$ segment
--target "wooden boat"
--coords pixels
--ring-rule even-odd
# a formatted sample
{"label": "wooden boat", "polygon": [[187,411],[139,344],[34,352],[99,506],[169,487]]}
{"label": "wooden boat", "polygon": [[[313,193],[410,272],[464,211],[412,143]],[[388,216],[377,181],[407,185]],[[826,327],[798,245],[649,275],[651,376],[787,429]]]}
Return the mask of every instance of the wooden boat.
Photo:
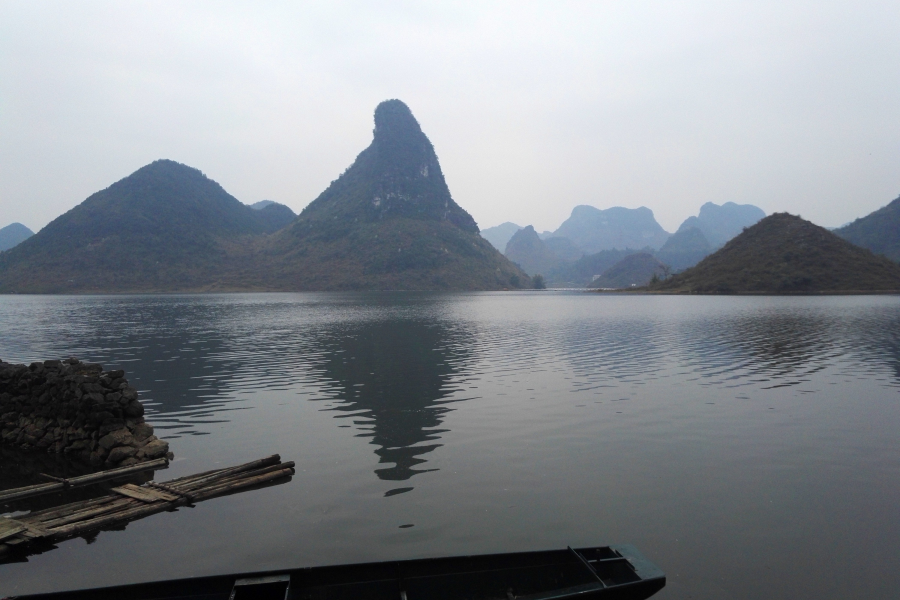
{"label": "wooden boat", "polygon": [[110,600],[114,599],[155,600],[171,599],[192,600],[505,600],[560,600],[565,599],[638,600],[647,599],[665,586],[665,575],[631,545],[612,546],[548,551],[426,559],[304,568],[277,572],[208,577],[28,596],[20,598],[56,600]]}

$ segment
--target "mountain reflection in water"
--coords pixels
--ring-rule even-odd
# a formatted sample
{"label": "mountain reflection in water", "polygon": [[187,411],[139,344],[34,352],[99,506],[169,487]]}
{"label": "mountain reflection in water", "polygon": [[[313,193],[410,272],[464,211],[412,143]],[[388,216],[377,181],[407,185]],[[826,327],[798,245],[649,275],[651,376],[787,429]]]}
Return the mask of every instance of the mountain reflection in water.
{"label": "mountain reflection in water", "polygon": [[376,469],[375,473],[382,480],[401,481],[410,479],[414,475],[432,470],[414,468],[427,460],[422,457],[442,445],[436,442],[447,429],[440,429],[443,415],[451,409],[448,405],[450,393],[458,389],[450,378],[464,368],[468,357],[466,336],[441,324],[413,319],[412,320],[363,322],[341,331],[323,343],[327,349],[318,360],[321,373],[332,381],[332,398],[338,405],[328,409],[342,413],[337,418],[350,420],[359,432],[356,437],[369,437],[381,464],[394,464],[389,467]]}
{"label": "mountain reflection in water", "polygon": [[[633,543],[671,576],[658,600],[697,598],[893,598],[900,587],[900,521],[895,516],[900,499],[900,300],[897,296],[821,297],[666,297],[550,292],[466,294],[375,293],[37,297],[0,296],[0,359],[23,363],[72,355],[125,370],[147,406],[147,417],[177,457],[159,480],[235,464],[277,452],[298,465],[291,484],[220,499],[189,511],[162,514],[99,537],[90,546],[73,540],[24,564],[0,567],[0,596],[181,577],[428,556],[505,552],[618,542]],[[9,485],[21,484],[22,473],[0,468]],[[54,457],[45,454],[36,468],[52,472]]]}

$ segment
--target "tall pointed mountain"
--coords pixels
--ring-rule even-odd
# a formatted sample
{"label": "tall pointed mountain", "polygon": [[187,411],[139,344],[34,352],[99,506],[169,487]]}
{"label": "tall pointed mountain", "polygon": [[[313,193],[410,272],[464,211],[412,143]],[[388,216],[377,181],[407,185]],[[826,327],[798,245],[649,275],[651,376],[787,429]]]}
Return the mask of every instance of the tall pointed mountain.
{"label": "tall pointed mountain", "polygon": [[360,153],[353,164],[317,198],[305,208],[294,222],[274,236],[264,252],[269,261],[267,272],[275,273],[275,285],[281,289],[313,290],[372,289],[497,289],[526,285],[528,277],[480,236],[474,219],[453,200],[432,145],[407,106],[399,100],[387,100],[375,109],[375,128],[372,144]]}
{"label": "tall pointed mountain", "polygon": [[232,269],[229,254],[249,238],[272,230],[259,212],[243,204],[198,170],[169,160],[158,160],[93,195],[53,221],[32,237],[0,256],[0,292],[52,292],[161,291],[205,289],[214,285],[222,273]]}
{"label": "tall pointed mountain", "polygon": [[823,228],[790,214],[776,212],[753,225],[695,266],[661,283],[652,289],[700,293],[804,293],[894,291],[900,290],[900,266],[886,258],[854,245]]}
{"label": "tall pointed mountain", "polygon": [[866,248],[877,254],[881,254],[892,260],[900,262],[900,196],[887,205],[862,218],[858,219],[834,231],[836,234],[856,245]]}
{"label": "tall pointed mountain", "polygon": [[376,107],[374,141],[339,178],[293,220],[290,209],[273,203],[256,209],[243,204],[198,170],[170,161],[157,161],[92,196],[10,251],[0,253],[0,292],[62,293],[89,292],[400,289],[405,290],[475,290],[530,286],[529,277],[480,236],[474,219],[452,199],[433,147],[404,103],[392,99]]}

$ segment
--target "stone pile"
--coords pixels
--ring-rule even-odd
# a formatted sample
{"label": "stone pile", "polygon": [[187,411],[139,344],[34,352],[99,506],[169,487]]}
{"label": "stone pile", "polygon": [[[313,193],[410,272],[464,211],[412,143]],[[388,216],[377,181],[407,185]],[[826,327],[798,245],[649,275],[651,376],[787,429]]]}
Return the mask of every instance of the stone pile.
{"label": "stone pile", "polygon": [[138,399],[138,392],[129,385],[122,370],[104,371],[101,365],[84,362],[72,358],[65,360],[51,360],[24,365],[0,362],[0,444],[24,450],[37,450],[68,455],[105,468],[130,465],[165,456],[172,458],[167,443],[153,435],[153,427],[143,420],[144,408]]}

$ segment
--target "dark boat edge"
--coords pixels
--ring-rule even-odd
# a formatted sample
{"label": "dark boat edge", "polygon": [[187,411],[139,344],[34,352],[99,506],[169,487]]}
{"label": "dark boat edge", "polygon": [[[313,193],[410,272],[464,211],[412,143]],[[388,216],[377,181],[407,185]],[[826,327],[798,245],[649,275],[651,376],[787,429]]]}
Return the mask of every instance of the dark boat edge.
{"label": "dark boat edge", "polygon": [[[347,580],[359,579],[357,585],[371,584],[374,580],[366,580],[372,574],[389,572],[396,573],[397,599],[407,598],[403,580],[424,580],[447,576],[480,577],[485,573],[521,571],[539,566],[560,565],[568,559],[568,568],[583,567],[582,577],[589,580],[573,585],[566,585],[532,594],[507,596],[519,600],[554,600],[599,598],[605,600],[643,600],[652,596],[666,585],[665,573],[633,546],[623,544],[572,549],[455,556],[307,567],[258,572],[207,576],[68,591],[9,596],[7,600],[73,600],[130,598],[135,600],[196,599],[234,598],[233,590],[243,582],[283,580],[291,589],[290,598],[300,598],[301,582],[318,581],[318,585],[309,589],[341,585]],[[616,563],[621,572],[623,561],[627,563],[627,581],[602,581],[602,563]],[[423,594],[411,594],[409,600],[421,598]],[[389,576],[380,582],[392,581]]]}

